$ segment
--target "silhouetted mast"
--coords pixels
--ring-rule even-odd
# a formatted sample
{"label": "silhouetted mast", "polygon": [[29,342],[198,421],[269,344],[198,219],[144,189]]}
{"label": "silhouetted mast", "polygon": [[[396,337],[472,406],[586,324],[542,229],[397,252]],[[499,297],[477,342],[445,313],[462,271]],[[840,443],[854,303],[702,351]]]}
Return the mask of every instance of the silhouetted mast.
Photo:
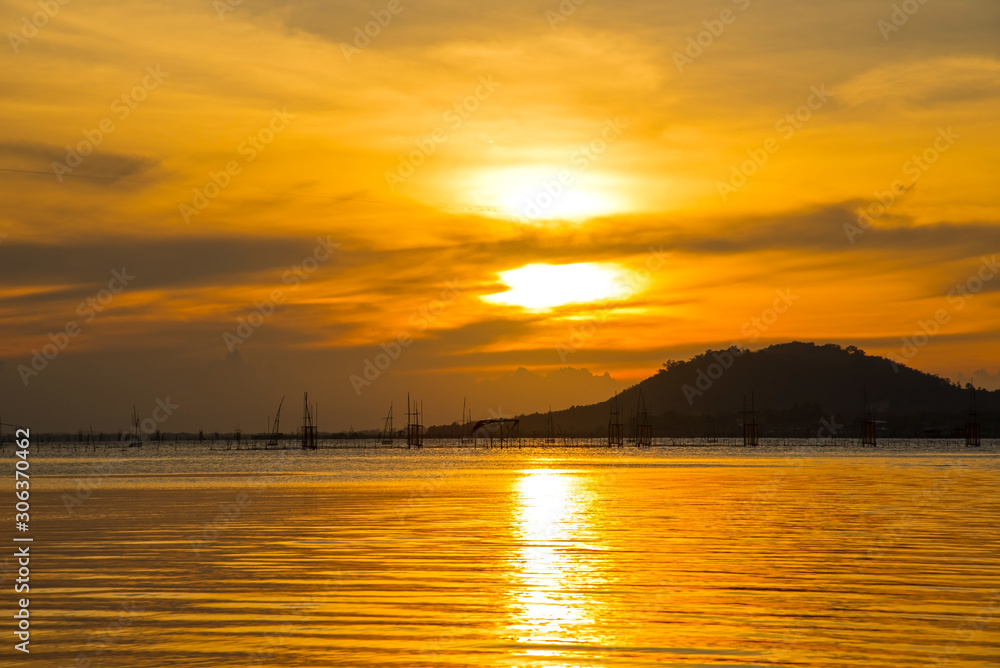
{"label": "silhouetted mast", "polygon": [[636,438],[636,443],[637,447],[650,447],[652,444],[652,438],[651,425],[649,424],[648,415],[641,390],[640,390],[637,405]]}
{"label": "silhouetted mast", "polygon": [[393,406],[391,401],[390,403],[390,407],[387,415],[384,421],[383,429],[379,439],[383,445],[391,445],[393,442]]}
{"label": "silhouetted mast", "polygon": [[749,416],[746,409],[746,399],[744,394],[743,401],[743,443],[744,447],[756,447],[758,444],[758,426],[756,422],[755,413],[754,395],[751,391],[751,407]]}
{"label": "silhouetted mast", "polygon": [[863,426],[862,441],[861,445],[864,447],[877,447],[876,426],[867,397],[866,385],[863,390]]}
{"label": "silhouetted mast", "polygon": [[[4,451],[4,442],[2,439],[2,427],[7,426],[13,428],[17,428],[17,425],[13,424],[5,423],[2,422],[2,419],[0,419],[0,451]],[[96,450],[96,444],[95,447]]]}
{"label": "silhouetted mast", "polygon": [[464,445],[466,441],[465,434],[465,420],[467,397],[463,397],[463,407],[460,422],[459,421],[460,429],[460,443]]}
{"label": "silhouetted mast", "polygon": [[303,421],[302,430],[302,449],[316,450],[318,448],[317,439],[317,426],[314,420],[313,412],[310,409],[307,391],[304,395]]}
{"label": "silhouetted mast", "polygon": [[615,394],[611,402],[608,432],[608,447],[624,447],[623,435],[622,413],[621,402],[618,393]]}
{"label": "silhouetted mast", "polygon": [[143,445],[142,441],[139,417],[135,406],[133,406],[133,414],[131,420],[131,425],[129,433],[124,439],[124,444],[128,447],[140,447]]}
{"label": "silhouetted mast", "polygon": [[966,445],[972,447],[977,447],[981,446],[980,431],[980,425],[977,414],[975,399],[975,386],[971,387],[971,397],[969,417],[966,429]]}
{"label": "silhouetted mast", "polygon": [[408,394],[407,401],[408,405],[407,410],[407,448],[422,448],[422,442],[423,438],[422,431],[423,426],[420,421],[422,412],[422,400],[419,405],[415,399],[411,405],[410,395]]}
{"label": "silhouetted mast", "polygon": [[279,426],[280,422],[280,413],[284,398],[284,395],[279,403],[278,407],[269,438],[267,442],[267,446],[277,446],[279,442],[280,438]]}

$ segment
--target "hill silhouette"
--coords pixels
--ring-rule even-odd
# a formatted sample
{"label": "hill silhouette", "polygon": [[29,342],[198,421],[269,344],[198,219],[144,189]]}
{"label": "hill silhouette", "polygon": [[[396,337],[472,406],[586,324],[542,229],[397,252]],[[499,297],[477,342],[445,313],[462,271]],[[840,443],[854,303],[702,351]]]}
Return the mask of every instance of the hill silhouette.
{"label": "hill silhouette", "polygon": [[[711,350],[686,361],[670,360],[653,376],[624,391],[623,396],[626,417],[635,412],[642,395],[655,436],[734,436],[740,433],[742,404],[753,396],[762,436],[857,436],[863,419],[865,394],[881,435],[905,437],[961,436],[969,414],[971,391],[943,378],[907,367],[882,357],[869,355],[854,346],[792,342],[753,351],[736,349]],[[600,403],[552,413],[558,436],[606,436],[611,399]],[[976,390],[976,403],[984,436],[996,434],[1000,425],[1000,391]],[[545,435],[547,414],[520,415],[522,436]],[[435,428],[442,436],[449,428]]]}

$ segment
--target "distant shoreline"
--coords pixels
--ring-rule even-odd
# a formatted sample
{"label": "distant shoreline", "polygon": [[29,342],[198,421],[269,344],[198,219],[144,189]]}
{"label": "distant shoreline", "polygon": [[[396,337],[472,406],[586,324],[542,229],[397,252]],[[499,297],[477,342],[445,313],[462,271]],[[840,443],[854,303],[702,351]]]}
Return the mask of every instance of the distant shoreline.
{"label": "distant shoreline", "polygon": [[[782,448],[811,449],[857,449],[861,450],[896,449],[911,446],[949,446],[966,448],[971,452],[988,451],[1000,446],[1000,439],[984,439],[981,447],[969,447],[960,438],[883,438],[876,448],[862,446],[857,438],[813,439],[775,437],[761,437],[759,446],[744,446],[738,437],[711,439],[656,437],[651,447],[640,447],[630,444],[620,447],[609,447],[605,438],[574,438],[558,439],[553,443],[544,438],[523,438],[501,445],[481,440],[476,444],[448,438],[425,438],[423,448],[407,448],[404,441],[394,444],[385,444],[374,438],[354,438],[320,437],[317,450],[418,450],[422,449],[451,450],[567,449],[625,451],[644,451],[652,449],[744,449],[748,450]],[[265,439],[245,439],[239,442],[224,439],[199,441],[195,438],[175,438],[149,439],[137,446],[127,446],[116,440],[91,441],[70,439],[60,434],[41,434],[34,443],[42,449],[139,451],[158,448],[193,449],[215,452],[254,451],[303,451],[297,438],[282,439],[277,445],[268,445]]]}

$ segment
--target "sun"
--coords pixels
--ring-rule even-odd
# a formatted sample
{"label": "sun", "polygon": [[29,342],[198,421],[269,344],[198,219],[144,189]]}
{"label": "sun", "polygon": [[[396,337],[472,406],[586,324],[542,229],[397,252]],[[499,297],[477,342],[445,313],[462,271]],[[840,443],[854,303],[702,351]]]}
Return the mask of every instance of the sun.
{"label": "sun", "polygon": [[495,169],[477,175],[467,190],[467,194],[477,202],[494,210],[501,217],[516,220],[525,224],[541,224],[548,221],[561,220],[576,222],[622,212],[629,208],[618,192],[620,188],[613,177],[595,172],[576,172],[562,168],[536,166]]}
{"label": "sun", "polygon": [[499,278],[509,289],[503,292],[482,296],[483,300],[489,303],[517,306],[531,310],[545,310],[569,304],[601,302],[625,299],[634,292],[634,282],[630,271],[618,265],[607,263],[579,263],[560,265],[536,263],[499,273]]}

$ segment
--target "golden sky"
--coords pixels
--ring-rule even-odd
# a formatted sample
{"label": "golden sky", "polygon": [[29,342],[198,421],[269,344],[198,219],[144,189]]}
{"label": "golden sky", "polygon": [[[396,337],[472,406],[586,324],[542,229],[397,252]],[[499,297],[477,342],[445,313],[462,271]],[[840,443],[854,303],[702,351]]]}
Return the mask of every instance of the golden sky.
{"label": "golden sky", "polygon": [[[43,401],[64,411],[70,427],[94,413],[117,425],[121,404],[207,386],[239,365],[217,413],[192,406],[176,428],[193,428],[212,419],[257,421],[257,408],[310,387],[330,409],[327,427],[366,426],[406,390],[459,396],[521,367],[542,375],[565,366],[595,374],[589,395],[559,386],[551,404],[602,398],[606,373],[622,384],[650,375],[665,361],[736,343],[754,348],[789,339],[852,344],[943,376],[1000,371],[997,268],[990,261],[1000,246],[996,168],[1000,154],[1000,5],[987,0],[913,2],[911,15],[885,1],[549,2],[476,3],[439,0],[349,2],[218,0],[159,2],[0,2],[0,22],[6,33],[0,73],[0,192],[0,349],[4,394],[25,413],[44,418]],[[17,369],[74,321],[81,330],[26,386]],[[369,385],[358,385],[367,361],[395,350],[399,352]],[[903,341],[940,320],[934,335],[910,352]],[[258,326],[237,328],[256,311],[266,312]],[[494,399],[481,387],[483,413]],[[429,419],[450,419],[452,406]]]}

